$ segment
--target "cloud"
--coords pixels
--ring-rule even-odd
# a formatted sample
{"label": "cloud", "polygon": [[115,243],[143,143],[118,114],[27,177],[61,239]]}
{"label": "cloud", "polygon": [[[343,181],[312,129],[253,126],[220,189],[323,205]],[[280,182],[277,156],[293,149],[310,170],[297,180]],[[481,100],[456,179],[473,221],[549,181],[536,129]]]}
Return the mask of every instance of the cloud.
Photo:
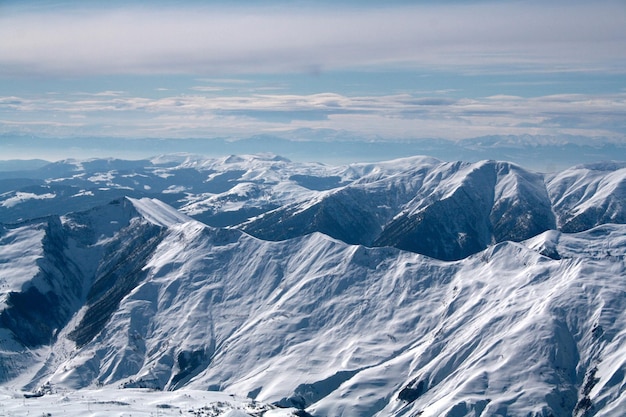
{"label": "cloud", "polygon": [[220,92],[225,90],[225,88],[224,87],[210,86],[195,86],[190,88],[191,90],[201,92]]}
{"label": "cloud", "polygon": [[461,4],[433,4],[360,9],[334,8],[194,8],[167,9],[130,7],[73,10],[65,9],[6,13],[0,17],[0,74],[11,75],[180,74],[198,74],[218,76],[246,73],[297,71],[314,73],[330,69],[380,66],[498,68],[514,66],[518,68],[550,70],[559,69],[623,69],[626,58],[626,6],[620,1],[578,2],[516,2]]}
{"label": "cloud", "polygon": [[87,134],[95,136],[109,135],[133,137],[207,137],[224,136],[239,137],[304,128],[344,130],[364,138],[416,138],[431,137],[458,139],[489,134],[568,134],[622,138],[626,135],[626,92],[610,94],[559,94],[526,98],[512,95],[497,95],[475,98],[454,98],[406,94],[353,96],[333,93],[301,95],[295,94],[258,94],[227,96],[181,95],[153,98],[96,94],[87,98],[71,95],[63,99],[56,96],[29,98],[9,96],[0,99],[0,132],[15,131],[37,135],[43,133],[74,136]]}
{"label": "cloud", "polygon": [[116,97],[125,95],[127,93],[124,91],[118,91],[106,90],[108,91],[103,91],[95,93],[76,93],[78,94],[97,97]]}

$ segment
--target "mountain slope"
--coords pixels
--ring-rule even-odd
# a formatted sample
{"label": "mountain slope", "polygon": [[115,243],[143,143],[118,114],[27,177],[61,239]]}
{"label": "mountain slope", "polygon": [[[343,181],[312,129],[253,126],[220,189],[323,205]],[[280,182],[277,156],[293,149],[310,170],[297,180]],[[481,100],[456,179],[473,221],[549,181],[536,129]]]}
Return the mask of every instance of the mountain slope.
{"label": "mountain slope", "polygon": [[[522,243],[503,242],[462,261],[446,262],[391,248],[370,248],[346,244],[317,233],[281,242],[262,241],[235,230],[213,229],[190,219],[153,200],[126,200],[101,208],[98,215],[80,214],[64,224],[90,241],[106,245],[84,306],[58,334],[45,359],[17,380],[32,387],[45,383],[75,389],[99,385],[169,389],[189,388],[219,390],[299,408],[318,416],[421,415],[443,416],[486,415],[536,416],[583,415],[593,407],[598,416],[624,406],[626,323],[623,277],[626,225],[606,225],[573,236],[550,230]],[[107,317],[104,323],[91,321],[89,310],[95,310],[93,317]],[[107,229],[113,218],[120,220],[117,230]]]}
{"label": "mountain slope", "polygon": [[[131,279],[130,271],[134,271],[141,276],[140,267],[157,244],[164,221],[189,219],[162,203],[143,200],[122,199],[86,212],[50,217],[19,224],[5,226],[0,241],[0,270],[7,285],[3,288],[0,321],[6,335],[2,340],[2,349],[7,355],[0,355],[0,365],[4,370],[1,379],[5,381],[13,377],[22,369],[37,359],[37,349],[55,342],[62,331],[85,304],[86,311],[80,326],[71,333],[71,339],[81,345],[99,332],[121,300],[138,282]],[[25,349],[29,352],[24,355],[13,355]],[[152,204],[158,209],[149,211]]]}
{"label": "mountain slope", "polygon": [[[583,166],[546,177],[504,162],[444,163],[427,157],[331,169],[318,165],[295,167],[279,157],[235,157],[219,160],[164,158],[153,163],[152,173],[164,179],[163,190],[184,186],[183,177],[193,178],[177,204],[183,210],[208,208],[218,213],[256,207],[267,214],[224,229],[207,226],[158,199],[126,197],[87,210],[0,225],[0,385],[46,391],[140,388],[167,390],[217,390],[305,411],[315,416],[614,416],[626,407],[626,281],[626,225],[620,223],[624,169],[618,164]],[[238,229],[264,224],[266,234],[282,234],[280,240],[262,240]],[[128,177],[111,172],[90,175],[114,185]],[[3,203],[20,205],[13,192],[3,195]],[[193,193],[194,187],[213,187],[214,192]],[[564,233],[577,224],[583,231]]]}
{"label": "mountain slope", "polygon": [[558,217],[558,224],[560,229],[567,232],[573,232],[582,231],[604,223],[626,223],[626,163],[598,163],[574,167],[554,175],[548,182],[547,187]]}
{"label": "mountain slope", "polygon": [[264,214],[242,225],[243,230],[261,238],[271,240],[286,239],[318,231],[349,243],[379,246],[391,246],[447,260],[460,259],[484,249],[491,243],[509,240],[519,241],[555,227],[555,221],[542,176],[528,172],[515,165],[488,161],[474,164],[446,163],[431,159],[415,158],[395,162],[404,169],[394,173],[375,172],[366,174],[351,184],[325,193],[309,201],[296,203]]}

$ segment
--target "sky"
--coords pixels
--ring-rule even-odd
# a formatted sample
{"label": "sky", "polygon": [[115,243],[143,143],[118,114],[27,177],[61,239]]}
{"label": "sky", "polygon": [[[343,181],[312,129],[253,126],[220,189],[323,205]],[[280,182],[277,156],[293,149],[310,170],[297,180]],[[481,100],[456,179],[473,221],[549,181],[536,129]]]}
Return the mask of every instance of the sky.
{"label": "sky", "polygon": [[575,135],[626,142],[626,4],[623,0],[465,1],[251,1],[88,1],[0,0],[0,138],[25,135],[46,138],[244,138],[261,134],[286,135],[297,140],[299,131],[335,132],[365,140],[419,140],[425,138],[460,139],[491,135]]}

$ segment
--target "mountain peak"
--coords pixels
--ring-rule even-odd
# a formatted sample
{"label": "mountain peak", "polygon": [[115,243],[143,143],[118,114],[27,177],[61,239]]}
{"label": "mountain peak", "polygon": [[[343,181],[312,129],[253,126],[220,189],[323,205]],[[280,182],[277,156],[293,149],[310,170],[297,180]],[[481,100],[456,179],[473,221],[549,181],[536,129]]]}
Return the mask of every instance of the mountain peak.
{"label": "mountain peak", "polygon": [[151,198],[145,198],[137,199],[129,197],[126,197],[133,205],[138,212],[147,220],[155,225],[163,227],[170,227],[176,224],[191,222],[196,222],[192,218],[181,213],[172,207],[159,200]]}

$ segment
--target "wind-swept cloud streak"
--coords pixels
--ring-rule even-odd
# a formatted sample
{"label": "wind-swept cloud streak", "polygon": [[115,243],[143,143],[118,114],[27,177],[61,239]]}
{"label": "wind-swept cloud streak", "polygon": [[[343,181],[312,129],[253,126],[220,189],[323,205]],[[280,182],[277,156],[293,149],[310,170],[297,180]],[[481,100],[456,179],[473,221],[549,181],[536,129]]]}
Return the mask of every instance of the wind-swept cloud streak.
{"label": "wind-swept cloud streak", "polygon": [[463,4],[435,4],[360,9],[340,8],[260,8],[234,9],[211,7],[146,9],[134,6],[95,9],[84,7],[74,11],[49,9],[0,14],[0,75],[62,75],[85,76],[103,74],[226,74],[293,71],[310,72],[333,69],[397,65],[409,67],[465,67],[469,70],[489,68],[510,68],[548,71],[558,69],[622,71],[626,62],[626,8],[622,1],[576,2],[510,2]]}
{"label": "wind-swept cloud streak", "polygon": [[492,134],[528,134],[553,135],[564,134],[623,138],[626,133],[626,93],[597,95],[585,94],[560,94],[527,98],[507,95],[500,95],[478,98],[457,98],[403,94],[379,96],[351,96],[333,93],[303,95],[289,94],[259,94],[228,96],[180,95],[158,98],[136,97],[125,94],[109,93],[60,97],[22,98],[14,96],[0,97],[0,133],[18,130],[22,133],[77,136],[82,134],[136,137],[213,137],[217,136],[244,137],[260,133],[275,133],[305,128],[342,130],[362,138],[409,138],[432,137],[455,139]]}

